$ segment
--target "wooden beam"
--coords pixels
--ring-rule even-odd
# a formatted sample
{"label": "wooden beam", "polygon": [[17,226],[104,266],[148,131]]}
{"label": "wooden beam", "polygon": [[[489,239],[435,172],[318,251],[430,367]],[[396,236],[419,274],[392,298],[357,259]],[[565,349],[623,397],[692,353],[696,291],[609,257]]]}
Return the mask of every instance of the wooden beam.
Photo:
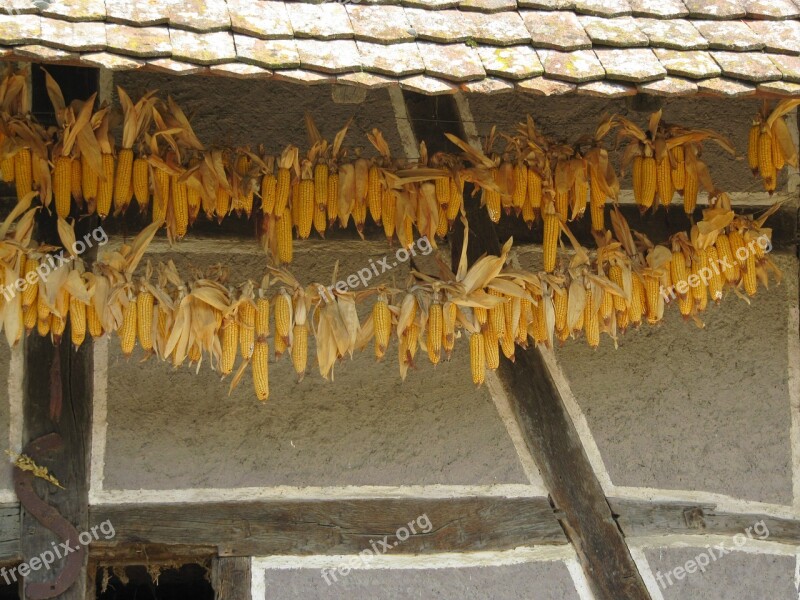
{"label": "wooden beam", "polygon": [[[563,529],[575,549],[595,598],[613,600],[624,598],[631,600],[644,600],[650,597],[612,513],[554,383],[539,351],[534,348],[523,350],[518,347],[514,364],[502,356],[498,376],[509,397],[527,444],[538,466]],[[449,97],[432,98],[406,92],[406,98],[412,125],[418,137],[428,130],[431,113],[438,115],[440,128],[463,139],[467,139],[455,101]],[[500,243],[494,226],[467,186],[464,192],[465,209],[470,229],[468,256],[470,264],[482,253],[499,254]],[[457,265],[465,232],[463,225],[459,223],[451,235],[452,263]]]}
{"label": "wooden beam", "polygon": [[211,580],[212,587],[215,591],[215,600],[252,600],[251,589],[252,580],[251,571],[251,559],[247,557],[222,557],[214,559],[212,563]]}
{"label": "wooden beam", "polygon": [[[90,524],[95,526],[109,519],[116,529],[115,544],[133,543],[202,545],[215,547],[219,556],[262,556],[274,554],[343,554],[356,553],[370,547],[370,540],[397,539],[396,534],[401,527],[409,528],[409,538],[391,549],[393,553],[461,552],[512,549],[519,546],[537,544],[563,544],[567,541],[546,498],[471,497],[467,498],[419,499],[371,499],[230,503],[215,503],[168,505],[107,505],[90,507]],[[407,525],[414,521],[414,534]]]}

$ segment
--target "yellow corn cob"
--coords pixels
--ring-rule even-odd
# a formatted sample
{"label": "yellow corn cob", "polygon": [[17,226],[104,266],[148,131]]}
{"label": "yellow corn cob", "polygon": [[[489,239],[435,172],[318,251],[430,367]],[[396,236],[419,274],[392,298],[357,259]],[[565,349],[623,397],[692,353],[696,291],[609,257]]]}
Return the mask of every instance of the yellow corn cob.
{"label": "yellow corn cob", "polygon": [[463,202],[463,189],[459,182],[453,180],[450,184],[451,197],[446,209],[446,217],[449,223],[453,223],[460,213]]}
{"label": "yellow corn cob", "polygon": [[449,177],[439,177],[434,180],[435,188],[435,194],[437,202],[440,206],[447,206],[450,200],[451,196],[450,188],[451,180]]}
{"label": "yellow corn cob", "polygon": [[97,214],[101,219],[107,217],[110,213],[112,204],[114,189],[114,155],[107,153],[102,153],[102,167],[104,180],[98,181],[97,202]]}
{"label": "yellow corn cob", "polygon": [[475,333],[470,336],[469,346],[470,348],[470,358],[472,379],[474,384],[479,385],[483,384],[485,380],[486,359],[485,354],[485,345],[483,333]]}
{"label": "yellow corn cob", "polygon": [[381,220],[382,186],[380,169],[374,164],[369,167],[368,176],[367,200],[370,216],[376,224],[380,224]]}
{"label": "yellow corn cob", "polygon": [[310,179],[305,179],[300,181],[299,186],[299,192],[298,221],[296,224],[298,228],[298,236],[302,239],[307,239],[310,234],[313,221],[314,206],[315,202],[314,197],[314,182]]}
{"label": "yellow corn cob", "polygon": [[152,333],[154,298],[153,294],[146,290],[141,290],[136,297],[136,304],[137,316],[136,320],[137,330],[137,336],[141,347],[144,351],[149,353],[153,349]]}
{"label": "yellow corn cob", "polygon": [[[27,284],[22,293],[22,305],[23,309],[36,304],[39,291],[39,278],[36,271],[39,266],[39,260],[30,256],[28,256],[24,264],[24,269],[22,272],[21,278],[26,280]],[[30,283],[30,279],[33,279],[33,283]]]}
{"label": "yellow corn cob", "polygon": [[391,240],[395,232],[396,208],[396,204],[395,195],[393,191],[389,189],[384,189],[382,195],[382,203],[381,212],[383,229],[387,239]]}
{"label": "yellow corn cob", "polygon": [[569,214],[569,191],[562,192],[560,191],[556,191],[555,198],[555,209],[558,214],[560,219],[564,221],[568,220]]}
{"label": "yellow corn cob", "polygon": [[648,323],[653,324],[657,323],[660,319],[659,312],[659,307],[662,300],[660,292],[661,283],[658,277],[651,276],[645,276],[644,281],[645,285],[646,311]]}
{"label": "yellow corn cob", "polygon": [[123,309],[123,322],[118,331],[118,334],[120,338],[121,350],[124,356],[129,357],[132,353],[135,345],[137,333],[137,302],[134,300],[130,300]]}
{"label": "yellow corn cob", "polygon": [[231,317],[226,317],[223,322],[220,332],[221,355],[219,364],[220,372],[223,376],[231,373],[235,362],[237,351],[239,329],[236,320]]}
{"label": "yellow corn cob", "polygon": [[672,180],[671,167],[669,158],[665,155],[658,164],[656,176],[657,190],[661,205],[667,208],[671,203],[675,192]]}
{"label": "yellow corn cob", "polygon": [[26,308],[23,308],[23,325],[26,333],[30,333],[37,324],[37,309],[35,305],[32,305]]}
{"label": "yellow corn cob", "polygon": [[628,310],[629,320],[633,325],[638,327],[641,322],[644,308],[642,302],[643,291],[644,287],[638,275],[634,274],[632,276],[632,298]]}
{"label": "yellow corn cob", "polygon": [[532,321],[533,317],[531,302],[527,299],[521,299],[520,304],[520,311],[515,342],[522,347],[527,347],[527,333],[528,327]]}
{"label": "yellow corn cob", "polygon": [[499,358],[498,335],[491,325],[490,323],[483,333],[484,349],[486,368],[493,370],[497,369],[499,365]]}
{"label": "yellow corn cob", "polygon": [[383,358],[388,347],[391,331],[391,314],[385,297],[382,295],[374,305],[372,313],[374,329],[375,349],[375,355],[377,359]]}
{"label": "yellow corn cob", "polygon": [[168,172],[158,168],[153,168],[153,174],[155,191],[154,196],[152,216],[152,223],[160,222],[166,219],[167,211],[167,206],[170,195],[170,190],[171,178]]}
{"label": "yellow corn cob", "polygon": [[684,198],[684,210],[687,215],[693,214],[696,207],[699,190],[699,181],[696,172],[690,169],[685,169]]}
{"label": "yellow corn cob", "polygon": [[574,196],[576,201],[576,206],[581,214],[582,214],[589,199],[589,186],[585,177],[582,179],[576,179],[573,189]]}
{"label": "yellow corn cob", "polygon": [[707,255],[705,250],[696,250],[696,254],[692,260],[691,272],[698,279],[698,285],[691,287],[691,294],[697,307],[698,311],[702,312],[706,309],[708,298],[707,289],[708,287],[706,281],[700,277],[700,269],[707,266]]}
{"label": "yellow corn cob", "polygon": [[37,331],[39,336],[44,337],[49,335],[51,331],[51,317],[49,314],[48,317],[44,319],[37,319]]}
{"label": "yellow corn cob", "polygon": [[269,334],[269,299],[261,297],[256,302],[255,332],[256,340],[265,340]]}
{"label": "yellow corn cob", "polygon": [[176,228],[175,233],[178,238],[184,237],[187,233],[189,217],[188,196],[188,186],[186,182],[179,182],[179,175],[172,175],[171,187],[172,193],[173,209],[175,217]]}
{"label": "yellow corn cob", "polygon": [[308,342],[308,331],[307,324],[295,324],[293,331],[293,337],[291,353],[294,369],[301,379],[305,371],[307,362]]}
{"label": "yellow corn cob", "polygon": [[541,297],[537,297],[537,304],[532,307],[532,312],[531,331],[534,341],[538,344],[547,344],[548,340],[545,305],[545,300]]}
{"label": "yellow corn cob", "polygon": [[430,308],[427,326],[427,336],[426,340],[429,359],[434,366],[439,363],[441,356],[441,349],[443,329],[443,309],[441,303],[435,302]]}
{"label": "yellow corn cob", "polygon": [[70,176],[71,196],[80,204],[83,200],[82,185],[81,178],[82,172],[80,159],[72,158],[70,160]]}
{"label": "yellow corn cob", "polygon": [[610,325],[614,311],[613,296],[609,290],[604,289],[601,303],[599,310],[598,315],[601,320],[603,325],[607,327]]}
{"label": "yellow corn cob", "polygon": [[86,304],[74,297],[70,297],[69,316],[71,334],[71,339],[72,343],[76,348],[82,346],[86,333]]}
{"label": "yellow corn cob", "polygon": [[134,161],[132,167],[132,186],[134,195],[141,213],[146,213],[149,207],[150,199],[149,164],[145,158],[137,157]]}
{"label": "yellow corn cob", "polygon": [[272,173],[268,173],[263,176],[261,193],[262,197],[262,210],[263,214],[273,214],[276,202],[277,184],[277,177]]}
{"label": "yellow corn cob", "polygon": [[328,220],[330,225],[333,225],[338,217],[339,178],[338,172],[328,174],[327,212]]}
{"label": "yellow corn cob", "polygon": [[773,158],[773,141],[771,133],[766,128],[760,133],[758,154],[759,164],[759,172],[763,180],[766,191],[773,192],[776,188],[777,173]]}
{"label": "yellow corn cob", "polygon": [[199,190],[195,186],[189,187],[187,184],[187,199],[189,224],[192,224],[197,218],[201,209],[202,203],[202,198]]}
{"label": "yellow corn cob", "polygon": [[288,346],[283,337],[276,337],[274,341],[275,347],[275,352],[276,360],[282,356],[286,350]]}
{"label": "yellow corn cob", "polygon": [[328,197],[329,189],[329,168],[327,163],[320,162],[315,165],[314,172],[314,181],[315,197],[317,208],[324,212],[327,208],[329,199]]}
{"label": "yellow corn cob", "polygon": [[96,339],[103,335],[103,329],[102,324],[93,302],[87,306],[87,327],[91,336]]}
{"label": "yellow corn cob", "polygon": [[324,238],[325,233],[327,225],[327,216],[325,207],[320,208],[316,203],[313,209],[313,225],[314,229],[320,236]]}
{"label": "yellow corn cob", "polygon": [[[15,161],[13,157],[4,157],[0,162],[0,178],[3,182],[8,183],[14,182],[15,176]],[[49,330],[49,323],[48,325],[48,332]]]}
{"label": "yellow corn cob", "polygon": [[50,333],[55,344],[59,343],[66,327],[66,319],[59,316],[54,313],[52,313],[50,317]]}
{"label": "yellow corn cob", "polygon": [[642,206],[648,208],[652,206],[657,188],[657,171],[655,158],[651,157],[644,157],[642,163],[642,197]]}
{"label": "yellow corn cob", "polygon": [[634,157],[632,165],[632,183],[635,201],[637,205],[642,206],[643,204],[643,191],[644,187],[643,180],[643,164],[644,156],[638,155]]}
{"label": "yellow corn cob", "polygon": [[727,235],[723,233],[718,235],[715,245],[721,263],[720,267],[723,272],[726,282],[735,284],[737,282],[734,265],[737,263],[736,259],[732,252],[730,243]]}
{"label": "yellow corn cob", "polygon": [[501,337],[499,339],[500,346],[504,356],[510,360],[514,361],[515,351],[515,347],[514,336],[507,330],[505,334]]}
{"label": "yellow corn cob", "polygon": [[190,347],[188,353],[188,358],[191,364],[195,364],[199,363],[202,358],[202,352],[199,344],[196,340]]}
{"label": "yellow corn cob", "polygon": [[[217,221],[221,223],[224,218],[228,215],[231,209],[231,196],[229,191],[220,185],[216,190],[216,205],[215,210]],[[155,173],[159,173],[157,169]]]}
{"label": "yellow corn cob", "polygon": [[448,301],[443,305],[443,333],[442,346],[448,358],[449,359],[455,343],[455,328],[458,309],[455,303]]}
{"label": "yellow corn cob", "polygon": [[707,262],[707,267],[711,269],[712,273],[708,285],[711,298],[718,304],[722,297],[723,277],[719,270],[719,256],[716,247],[712,246],[706,250]]}
{"label": "yellow corn cob", "polygon": [[494,289],[489,289],[488,294],[504,300],[504,301],[489,309],[488,310],[488,317],[499,337],[503,335],[505,331],[505,323],[504,306],[508,301],[502,293]]}
{"label": "yellow corn cob", "polygon": [[554,324],[557,331],[561,331],[568,330],[567,324],[568,308],[568,295],[566,292],[562,294],[556,293],[553,294],[553,299],[555,318]]}
{"label": "yellow corn cob", "polygon": [[293,256],[292,223],[291,214],[291,208],[284,208],[283,216],[279,218],[276,223],[277,247],[277,257],[280,263],[291,263]]}
{"label": "yellow corn cob", "polygon": [[499,221],[501,214],[501,197],[499,192],[488,189],[483,189],[482,195],[484,204],[485,204],[491,221],[495,223]]}
{"label": "yellow corn cob", "polygon": [[285,293],[279,293],[275,300],[274,316],[275,320],[275,337],[282,339],[286,346],[289,342],[289,336],[291,324],[291,316],[292,310],[291,299],[289,295]]}
{"label": "yellow corn cob", "polygon": [[549,273],[553,272],[555,268],[557,251],[560,234],[560,226],[556,214],[549,213],[544,215],[543,257],[543,266],[545,271]]}
{"label": "yellow corn cob", "polygon": [[616,312],[616,323],[618,330],[623,332],[626,330],[629,323],[629,313],[627,309],[625,310]]}
{"label": "yellow corn cob", "polygon": [[241,355],[244,360],[248,360],[252,357],[255,340],[256,309],[252,302],[246,301],[239,305],[237,315],[239,330],[240,351]]}
{"label": "yellow corn cob", "polygon": [[528,178],[527,167],[522,163],[518,163],[513,166],[514,188],[512,196],[512,206],[521,210],[527,195],[527,190]]}
{"label": "yellow corn cob", "polygon": [[598,176],[593,173],[590,179],[590,212],[592,229],[596,231],[602,231],[605,229],[604,222],[604,209],[606,201],[606,195],[601,186],[598,180]]}
{"label": "yellow corn cob", "polygon": [[[613,264],[609,270],[609,279],[620,288],[624,290],[623,271],[621,265]],[[616,295],[613,295],[613,299],[614,309],[617,311],[622,311],[627,310],[626,302],[624,297]]]}
{"label": "yellow corn cob", "polygon": [[14,179],[17,198],[18,202],[26,195],[32,191],[32,163],[31,152],[29,148],[21,148],[14,156]]}
{"label": "yellow corn cob", "polygon": [[676,146],[671,151],[673,166],[672,164],[671,173],[673,185],[676,190],[681,191],[684,189],[686,177],[685,158],[685,152],[683,146]]}
{"label": "yellow corn cob", "polygon": [[593,309],[593,304],[592,291],[587,289],[586,296],[586,303],[584,309],[584,329],[588,345],[592,348],[598,348],[600,337],[598,312]]}
{"label": "yellow corn cob", "polygon": [[283,213],[288,204],[291,186],[291,176],[289,168],[279,168],[277,172],[276,195],[275,206],[274,211],[276,215],[284,214]]}
{"label": "yellow corn cob", "polygon": [[122,148],[119,152],[113,190],[113,200],[116,211],[124,212],[130,202],[132,195],[132,182],[133,150],[129,148]]}
{"label": "yellow corn cob", "polygon": [[752,125],[749,131],[747,156],[748,164],[754,175],[759,172],[759,153],[760,131],[760,125],[758,121],[755,121]]}
{"label": "yellow corn cob", "polygon": [[72,186],[71,180],[72,174],[72,166],[71,159],[67,156],[56,157],[52,183],[55,201],[56,212],[59,217],[65,218],[69,215],[71,206]]}
{"label": "yellow corn cob", "polygon": [[252,357],[251,366],[255,393],[258,400],[264,402],[268,400],[269,394],[268,369],[269,361],[269,349],[267,340],[260,340],[255,343]]}
{"label": "yellow corn cob", "polygon": [[745,291],[749,296],[753,296],[756,294],[758,285],[757,280],[756,267],[756,258],[754,253],[748,252],[745,264],[743,268],[743,278]]}
{"label": "yellow corn cob", "polygon": [[81,178],[83,198],[87,201],[91,201],[96,199],[98,188],[98,174],[94,171],[85,155],[81,155]]}
{"label": "yellow corn cob", "polygon": [[[674,251],[672,259],[670,263],[672,281],[672,285],[676,287],[682,282],[688,282],[688,268],[686,262],[686,258],[682,251]],[[694,303],[694,298],[692,293],[687,293],[681,294],[678,290],[678,304],[681,315],[685,317],[691,314]]]}
{"label": "yellow corn cob", "polygon": [[442,238],[446,235],[449,230],[449,226],[446,214],[446,208],[439,205],[438,212],[438,217],[437,228],[435,234],[438,237]]}
{"label": "yellow corn cob", "polygon": [[50,308],[47,303],[46,296],[45,294],[38,294],[37,299],[37,318],[40,320],[47,320],[49,324],[49,318],[51,313]]}
{"label": "yellow corn cob", "polygon": [[483,327],[487,326],[488,314],[488,310],[483,307],[474,307],[473,311],[477,321]]}
{"label": "yellow corn cob", "polygon": [[523,203],[522,208],[522,216],[523,220],[527,225],[531,230],[536,218],[536,213],[531,203],[530,199],[526,197]]}
{"label": "yellow corn cob", "polygon": [[733,262],[735,274],[734,281],[738,282],[741,277],[742,269],[745,264],[747,255],[749,252],[745,245],[743,237],[739,231],[735,229],[728,234],[728,238],[730,245],[732,254],[735,260]]}
{"label": "yellow corn cob", "polygon": [[777,140],[778,139],[773,138],[772,151],[773,149],[773,163],[777,174],[784,168],[785,164],[785,158],[782,150],[780,145]]}
{"label": "yellow corn cob", "polygon": [[537,212],[540,210],[542,198],[542,179],[538,172],[534,169],[529,167],[527,171],[528,180],[527,183],[527,196],[533,209]]}

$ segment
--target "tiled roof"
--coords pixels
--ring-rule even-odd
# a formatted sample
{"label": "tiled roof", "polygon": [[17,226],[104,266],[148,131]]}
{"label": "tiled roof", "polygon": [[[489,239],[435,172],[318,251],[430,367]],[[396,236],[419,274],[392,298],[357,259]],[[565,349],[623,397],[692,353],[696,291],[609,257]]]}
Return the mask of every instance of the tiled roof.
{"label": "tiled roof", "polygon": [[347,3],[258,0],[35,0],[4,0],[0,10],[0,58],[46,62],[64,61],[119,70],[144,69],[181,74],[203,73],[245,78],[273,77],[306,83],[339,82],[376,88],[398,82],[404,87],[431,94],[449,93],[459,89],[482,93],[498,93],[518,89],[544,95],[575,93],[615,97],[638,92],[679,97],[697,93],[741,97],[760,93],[800,95],[800,0],[364,0]]}

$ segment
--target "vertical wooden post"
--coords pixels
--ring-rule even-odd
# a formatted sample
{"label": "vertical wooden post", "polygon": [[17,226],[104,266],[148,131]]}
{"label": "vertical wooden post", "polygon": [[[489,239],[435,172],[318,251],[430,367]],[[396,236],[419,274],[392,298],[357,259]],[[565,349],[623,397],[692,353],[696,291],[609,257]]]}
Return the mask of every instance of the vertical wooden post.
{"label": "vertical wooden post", "polygon": [[212,564],[212,586],[215,591],[215,600],[252,600],[251,593],[251,557],[214,557]]}

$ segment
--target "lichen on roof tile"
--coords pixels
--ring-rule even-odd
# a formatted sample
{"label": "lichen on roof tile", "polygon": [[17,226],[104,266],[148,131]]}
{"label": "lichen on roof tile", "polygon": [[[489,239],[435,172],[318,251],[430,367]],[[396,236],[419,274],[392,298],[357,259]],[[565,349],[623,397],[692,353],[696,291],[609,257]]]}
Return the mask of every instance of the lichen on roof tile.
{"label": "lichen on roof tile", "polygon": [[667,73],[651,48],[619,49],[597,48],[595,51],[606,73],[608,79],[625,81],[642,82],[663,78]]}
{"label": "lichen on roof tile", "polygon": [[354,72],[337,76],[336,82],[340,84],[374,89],[386,87],[399,84],[396,79],[371,73],[361,72]]}
{"label": "lichen on roof tile", "polygon": [[238,63],[228,63],[217,65],[213,65],[209,67],[210,73],[241,79],[264,79],[272,76],[272,71],[254,65],[236,62]]}
{"label": "lichen on roof tile", "polygon": [[633,15],[638,16],[653,17],[667,19],[678,18],[688,15],[688,10],[681,0],[629,0]]}
{"label": "lichen on roof tile", "polygon": [[551,48],[565,51],[591,48],[591,41],[581,25],[577,17],[573,12],[562,11],[552,12],[522,12],[525,24],[531,35],[534,47]]}
{"label": "lichen on roof tile", "polygon": [[40,13],[44,16],[59,18],[71,21],[101,21],[106,19],[106,9],[104,0],[49,0],[47,3],[41,2],[42,9]]}
{"label": "lichen on roof tile", "polygon": [[134,2],[130,0],[105,0],[106,12],[108,21],[141,26],[164,24],[168,23],[170,6],[162,0],[138,0]]}
{"label": "lichen on roof tile", "polygon": [[594,44],[618,47],[643,47],[648,45],[650,39],[637,28],[637,20],[631,17],[605,18],[590,16],[581,16],[579,19],[584,29]]}
{"label": "lichen on roof tile", "polygon": [[174,59],[205,65],[234,61],[237,57],[233,35],[229,32],[200,33],[170,28],[170,37],[173,49],[173,55]]}
{"label": "lichen on roof tile", "polygon": [[793,54],[800,54],[800,21],[795,20],[777,21],[765,21],[746,21],[747,24],[763,42],[767,51],[782,52]]}
{"label": "lichen on roof tile", "polygon": [[100,52],[96,53],[88,53],[81,55],[80,59],[82,63],[95,67],[104,68],[112,71],[129,70],[138,69],[144,65],[145,61],[131,58],[108,52]]}
{"label": "lichen on roof tile", "polygon": [[709,42],[709,47],[716,49],[744,51],[764,48],[764,42],[742,21],[698,21],[692,23]]}
{"label": "lichen on roof tile", "polygon": [[606,73],[593,50],[579,50],[568,52],[564,52],[552,50],[538,50],[537,52],[543,65],[545,73],[548,77],[577,83],[603,79]]}
{"label": "lichen on roof tile", "polygon": [[521,8],[529,8],[547,10],[573,10],[575,7],[575,0],[518,0],[518,6]]}
{"label": "lichen on roof tile", "polygon": [[40,14],[40,9],[30,0],[4,0],[0,6],[0,14],[20,15],[25,14]]}
{"label": "lichen on roof tile", "polygon": [[105,25],[106,29],[107,46],[111,50],[120,54],[142,57],[170,56],[172,52],[169,29],[164,26],[138,27],[111,23]]}
{"label": "lichen on roof tile", "polygon": [[669,74],[681,77],[686,77],[692,79],[701,79],[715,77],[721,74],[721,69],[711,56],[709,52],[701,51],[681,51],[666,49],[655,49],[654,51],[657,57]]}
{"label": "lichen on roof tile", "polygon": [[744,7],[747,13],[748,18],[769,19],[787,19],[800,17],[800,8],[794,4],[791,0],[744,0]]}
{"label": "lichen on roof tile", "polygon": [[473,20],[468,16],[474,13],[463,13],[457,10],[442,10],[436,11],[414,8],[406,8],[405,13],[407,18],[416,37],[421,40],[427,40],[445,43],[462,42],[474,37]]}
{"label": "lichen on roof tile", "polygon": [[357,41],[357,46],[360,53],[362,66],[365,70],[387,75],[399,77],[424,72],[425,66],[416,43],[412,42],[388,45]]}
{"label": "lichen on roof tile", "polygon": [[311,4],[303,2],[294,2],[287,6],[288,15],[296,37],[307,37],[319,39],[352,38],[354,33],[345,7],[341,4],[333,2],[321,4]]}
{"label": "lichen on roof tile", "polygon": [[459,5],[459,0],[402,0],[402,5],[410,7],[441,10],[446,9],[455,8]]}
{"label": "lichen on roof tile", "polygon": [[234,36],[237,55],[241,61],[272,69],[291,69],[299,66],[300,62],[295,39],[285,39],[263,40],[243,35],[235,34]]}
{"label": "lichen on roof tile", "polygon": [[542,74],[544,69],[535,51],[529,46],[513,46],[503,47],[479,46],[477,50],[486,73],[512,79],[523,79]]}
{"label": "lichen on roof tile", "polygon": [[456,92],[457,88],[452,84],[430,76],[424,75],[418,75],[406,78],[400,80],[400,88],[428,95],[435,95],[452,94]]}
{"label": "lichen on roof tile", "polygon": [[482,63],[475,48],[464,44],[437,44],[425,42],[416,42],[424,63],[426,74],[436,77],[454,81],[467,81],[484,77],[486,73],[483,68]]}
{"label": "lichen on roof tile", "polygon": [[473,93],[487,95],[492,95],[504,93],[513,92],[515,88],[513,83],[503,79],[492,77],[487,77],[480,80],[462,83],[460,87],[465,93]]}
{"label": "lichen on roof tile", "polygon": [[101,22],[69,22],[56,19],[41,17],[41,38],[43,43],[68,50],[77,51],[98,51],[106,49],[106,41],[105,24]]}
{"label": "lichen on roof tile", "polygon": [[754,95],[756,91],[757,86],[723,78],[714,78],[698,81],[698,87],[700,92],[713,95],[727,97],[744,97]]}
{"label": "lichen on roof tile", "polygon": [[472,22],[473,39],[478,42],[503,46],[524,43],[530,43],[531,39],[530,35],[521,16],[515,10],[502,13],[491,14],[477,13],[466,13]]}
{"label": "lichen on roof tile", "polygon": [[77,53],[49,47],[42,45],[33,44],[29,45],[16,46],[13,53],[18,56],[49,62],[56,62],[66,60],[76,60],[79,56]]}
{"label": "lichen on roof tile", "polygon": [[579,95],[583,95],[596,97],[617,98],[636,95],[637,91],[636,87],[632,85],[606,81],[597,81],[578,85],[576,92]]}
{"label": "lichen on roof tile", "polygon": [[627,0],[575,0],[575,8],[576,12],[583,14],[611,17],[623,16],[631,14],[631,7]]}
{"label": "lichen on roof tile", "polygon": [[170,3],[169,22],[171,27],[186,29],[200,33],[209,32],[226,31],[230,29],[231,22],[226,3],[220,0],[178,0]]}
{"label": "lichen on roof tile", "polygon": [[289,70],[276,70],[273,75],[274,79],[280,81],[284,81],[292,83],[298,83],[308,85],[315,85],[330,84],[335,82],[335,76],[328,74],[323,74],[318,72],[301,69],[291,69]]}
{"label": "lichen on roof tile", "polygon": [[683,97],[693,95],[698,92],[698,87],[696,82],[682,78],[668,76],[663,79],[645,83],[637,86],[640,92],[653,95],[672,97]]}
{"label": "lichen on roof tile", "polygon": [[247,34],[266,39],[293,37],[293,32],[287,11],[284,2],[273,0],[227,0],[228,8],[231,20],[232,30],[236,33]]}
{"label": "lichen on roof tile", "polygon": [[759,53],[741,53],[725,51],[712,51],[712,57],[720,66],[724,76],[736,79],[760,82],[782,79],[782,75],[767,55]]}
{"label": "lichen on roof tile", "polygon": [[800,96],[800,84],[782,81],[776,81],[774,82],[766,82],[758,85],[758,91],[767,93],[791,96]]}
{"label": "lichen on roof tile", "polygon": [[361,58],[354,40],[325,40],[297,39],[296,43],[300,60],[301,68],[331,73],[340,73],[361,69]]}
{"label": "lichen on roof tile", "polygon": [[12,45],[33,43],[38,42],[41,38],[41,17],[37,15],[0,15],[0,39],[3,45]]}
{"label": "lichen on roof tile", "polygon": [[400,6],[355,5],[347,4],[346,7],[356,39],[380,43],[394,43],[414,40],[415,36],[411,31],[411,25],[406,16],[405,10]]}
{"label": "lichen on roof tile", "polygon": [[800,57],[796,56],[783,55],[779,54],[773,54],[768,56],[781,72],[784,80],[792,82],[796,82],[800,83]]}
{"label": "lichen on roof tile", "polygon": [[689,11],[691,17],[714,19],[734,19],[746,17],[746,12],[742,3],[738,0],[683,0]]}
{"label": "lichen on roof tile", "polygon": [[640,28],[649,39],[651,46],[655,47],[672,48],[681,50],[704,49],[708,47],[708,42],[693,25],[691,21],[683,19],[659,19],[641,18],[636,21]]}
{"label": "lichen on roof tile", "polygon": [[517,7],[517,3],[516,0],[460,0],[458,7],[464,11],[474,10],[487,13],[493,13],[505,11],[515,11]]}
{"label": "lichen on roof tile", "polygon": [[207,67],[199,65],[176,60],[169,58],[160,58],[148,61],[146,67],[150,70],[172,74],[181,75],[199,74],[205,71]]}
{"label": "lichen on roof tile", "polygon": [[516,83],[518,89],[524,92],[542,96],[558,96],[567,94],[572,92],[576,89],[576,85],[574,84],[542,77],[536,77],[529,79],[523,80]]}

